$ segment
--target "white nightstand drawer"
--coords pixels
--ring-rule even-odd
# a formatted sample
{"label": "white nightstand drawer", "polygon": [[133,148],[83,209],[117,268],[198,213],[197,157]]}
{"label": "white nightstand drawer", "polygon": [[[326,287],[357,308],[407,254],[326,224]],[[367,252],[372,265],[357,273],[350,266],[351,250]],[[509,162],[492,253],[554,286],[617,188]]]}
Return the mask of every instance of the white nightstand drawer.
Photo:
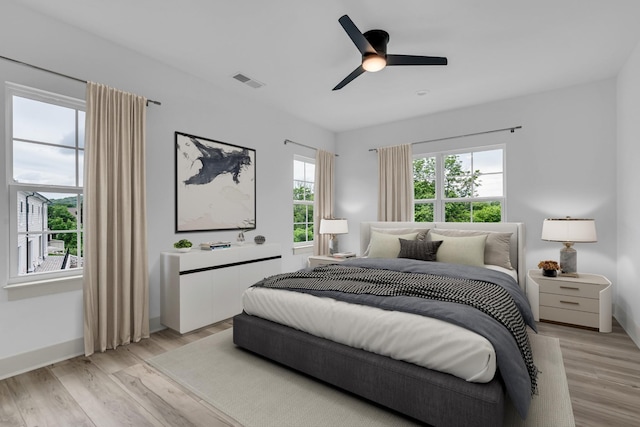
{"label": "white nightstand drawer", "polygon": [[539,299],[540,306],[554,307],[564,309],[594,313],[599,313],[599,299],[583,298],[571,296],[545,293],[540,293],[540,301]]}
{"label": "white nightstand drawer", "polygon": [[606,287],[603,285],[563,281],[557,279],[553,280],[545,279],[537,279],[539,286],[539,292],[542,293],[558,294],[563,295],[568,295],[576,297],[598,299],[599,297],[600,291]]}
{"label": "white nightstand drawer", "polygon": [[600,318],[599,314],[565,309],[560,308],[543,306],[541,304],[540,309],[540,319],[570,324],[575,325],[579,325],[594,328],[600,328]]}

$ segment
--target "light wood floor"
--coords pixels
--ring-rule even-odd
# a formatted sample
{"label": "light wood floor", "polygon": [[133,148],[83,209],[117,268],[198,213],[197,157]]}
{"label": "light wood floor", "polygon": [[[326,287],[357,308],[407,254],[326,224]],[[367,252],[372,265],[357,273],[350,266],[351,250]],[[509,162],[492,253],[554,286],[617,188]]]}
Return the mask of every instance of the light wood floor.
{"label": "light wood floor", "polygon": [[[183,336],[168,330],[154,333],[150,339],[87,358],[79,357],[0,381],[0,426],[213,426],[237,426],[235,422],[145,363],[146,359],[231,327],[231,321],[226,321]],[[640,418],[640,351],[614,319],[613,332],[609,334],[544,323],[539,323],[539,332],[543,335],[559,337],[577,426],[638,426]]]}

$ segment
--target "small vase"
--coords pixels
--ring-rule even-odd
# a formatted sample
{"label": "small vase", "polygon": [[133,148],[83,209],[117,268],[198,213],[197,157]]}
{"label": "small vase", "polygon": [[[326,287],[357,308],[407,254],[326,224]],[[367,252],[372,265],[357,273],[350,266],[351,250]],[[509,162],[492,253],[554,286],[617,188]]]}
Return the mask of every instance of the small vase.
{"label": "small vase", "polygon": [[546,270],[544,269],[542,270],[543,276],[550,277],[557,277],[557,270]]}

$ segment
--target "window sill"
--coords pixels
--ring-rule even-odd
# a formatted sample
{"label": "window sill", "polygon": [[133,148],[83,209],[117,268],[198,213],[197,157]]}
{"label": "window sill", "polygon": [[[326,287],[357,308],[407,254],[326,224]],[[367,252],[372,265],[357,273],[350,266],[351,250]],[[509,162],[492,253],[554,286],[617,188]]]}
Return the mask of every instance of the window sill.
{"label": "window sill", "polygon": [[293,247],[293,254],[296,255],[300,255],[313,254],[313,249],[314,247],[312,243],[311,245],[297,246]]}
{"label": "window sill", "polygon": [[6,285],[3,289],[7,291],[9,301],[24,299],[59,293],[82,290],[83,286],[83,275],[60,278],[32,281]]}

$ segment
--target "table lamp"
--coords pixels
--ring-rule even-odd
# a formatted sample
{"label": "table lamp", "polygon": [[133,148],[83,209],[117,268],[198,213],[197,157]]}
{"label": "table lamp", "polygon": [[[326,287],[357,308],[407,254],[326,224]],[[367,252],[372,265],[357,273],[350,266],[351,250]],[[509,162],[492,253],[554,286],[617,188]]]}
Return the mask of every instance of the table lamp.
{"label": "table lamp", "polygon": [[578,277],[577,270],[577,251],[572,247],[574,243],[588,243],[597,241],[595,222],[593,219],[581,219],[568,217],[564,218],[556,218],[544,219],[541,240],[560,242],[564,243],[564,247],[560,251],[560,266],[564,276]]}
{"label": "table lamp", "polygon": [[348,225],[346,219],[331,219],[321,219],[319,234],[327,234],[331,235],[329,243],[329,253],[332,255],[339,252],[338,245],[337,234],[344,234],[348,233]]}

